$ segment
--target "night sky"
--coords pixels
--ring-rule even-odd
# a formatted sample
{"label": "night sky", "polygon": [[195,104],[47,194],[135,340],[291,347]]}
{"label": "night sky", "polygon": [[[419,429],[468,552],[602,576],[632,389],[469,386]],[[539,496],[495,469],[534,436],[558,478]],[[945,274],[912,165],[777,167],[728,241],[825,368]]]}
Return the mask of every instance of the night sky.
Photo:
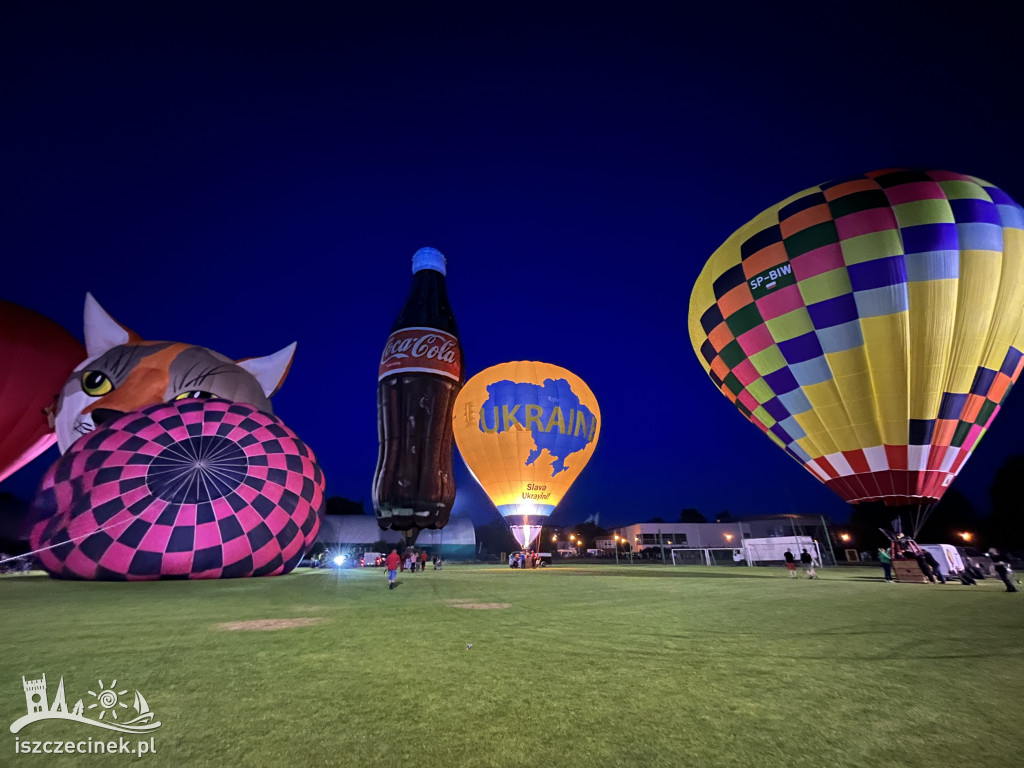
{"label": "night sky", "polygon": [[[459,324],[468,376],[499,362],[532,358],[566,367],[588,382],[602,410],[598,450],[553,519],[568,525],[598,511],[603,525],[677,516],[683,507],[744,515],[794,512],[846,517],[848,507],[746,421],[706,377],[691,348],[685,324],[690,290],[707,257],[739,226],[789,194],[831,179],[899,165],[941,168],[982,177],[1024,202],[1019,41],[1010,20],[968,4],[941,20],[888,6],[815,4],[816,12],[713,3],[699,15],[681,12],[507,11],[402,11],[300,11],[288,6],[217,6],[199,11],[137,3],[134,10],[18,3],[0,13],[0,251],[3,267],[0,297],[42,312],[82,339],[81,312],[87,290],[118,320],[147,338],[197,343],[236,358],[265,355],[298,341],[292,372],[274,401],[275,412],[317,452],[332,494],[368,503],[377,450],[375,391],[379,354],[411,283],[410,258],[423,245],[447,255],[449,296]],[[987,489],[1004,458],[1023,449],[1024,395],[1016,394],[953,485],[987,513]],[[499,519],[458,458],[459,509],[483,523]],[[56,447],[0,486],[26,499],[57,454]]]}

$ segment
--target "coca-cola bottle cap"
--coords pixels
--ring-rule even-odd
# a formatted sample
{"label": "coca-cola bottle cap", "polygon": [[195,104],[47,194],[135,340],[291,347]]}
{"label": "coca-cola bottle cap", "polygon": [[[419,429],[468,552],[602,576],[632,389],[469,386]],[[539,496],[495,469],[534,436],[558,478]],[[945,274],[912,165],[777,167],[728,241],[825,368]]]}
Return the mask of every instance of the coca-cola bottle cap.
{"label": "coca-cola bottle cap", "polygon": [[441,252],[431,247],[425,247],[420,249],[414,254],[412,262],[412,271],[415,273],[423,269],[432,269],[446,276],[446,262],[445,258]]}

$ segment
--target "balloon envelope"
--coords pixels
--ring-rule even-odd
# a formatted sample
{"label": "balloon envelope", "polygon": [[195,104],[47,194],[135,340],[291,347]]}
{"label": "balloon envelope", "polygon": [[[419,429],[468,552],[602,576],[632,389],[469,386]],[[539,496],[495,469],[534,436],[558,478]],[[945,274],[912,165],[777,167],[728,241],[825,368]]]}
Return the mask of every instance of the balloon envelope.
{"label": "balloon envelope", "polygon": [[986,431],[1021,371],[1024,345],[1024,211],[1001,190],[977,178],[944,171],[885,170],[816,186],[782,201],[740,228],[712,255],[697,280],[690,299],[689,332],[695,352],[714,383],[746,417],[814,475],[849,503],[879,499],[892,506],[929,504],[940,498]]}
{"label": "balloon envelope", "polygon": [[69,374],[86,356],[85,348],[62,326],[38,313],[7,301],[0,301],[0,428],[0,481],[40,454],[56,442],[56,435],[49,423],[45,409],[56,404],[56,398]]}
{"label": "balloon envelope", "polygon": [[62,388],[55,421],[58,445],[63,453],[77,439],[117,416],[173,399],[219,398],[252,405],[264,412],[272,413],[271,396],[280,386],[287,374],[295,348],[294,344],[272,355],[234,361],[212,350],[187,343],[144,340],[108,315],[91,294],[87,294],[84,313],[84,333],[88,355],[67,378]]}
{"label": "balloon envelope", "polygon": [[324,479],[312,452],[278,418],[247,405],[223,400],[184,399],[131,412],[77,440],[47,474],[33,503],[34,522],[29,539],[44,568],[54,576],[83,579],[136,580],[163,578],[220,578],[284,574],[292,570],[315,539],[324,502]]}
{"label": "balloon envelope", "polygon": [[486,369],[469,380],[457,397],[453,418],[453,431],[459,450],[469,469],[508,523],[521,546],[528,546],[593,454],[600,431],[600,414],[594,394],[581,379],[563,368],[541,362],[509,362]]}

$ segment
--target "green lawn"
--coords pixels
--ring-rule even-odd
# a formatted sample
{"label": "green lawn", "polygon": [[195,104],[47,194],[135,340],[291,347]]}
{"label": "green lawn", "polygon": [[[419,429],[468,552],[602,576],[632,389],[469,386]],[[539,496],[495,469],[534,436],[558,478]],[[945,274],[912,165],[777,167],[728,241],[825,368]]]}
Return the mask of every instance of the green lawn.
{"label": "green lawn", "polygon": [[[1024,766],[1024,594],[1008,594],[990,579],[974,587],[883,583],[880,569],[854,567],[823,570],[819,580],[790,580],[782,569],[584,564],[521,572],[498,566],[458,566],[401,577],[398,589],[388,592],[383,570],[304,571],[278,578],[129,584],[62,582],[35,575],[0,578],[0,765],[122,765],[136,760],[124,755],[15,755],[15,740],[107,740],[111,731],[57,720],[30,723],[15,737],[7,726],[26,712],[21,677],[47,676],[50,699],[63,675],[69,708],[115,678],[129,704],[137,688],[162,724],[153,734],[156,753],[138,761],[149,766],[402,766],[408,768],[511,766],[683,766],[925,768],[947,765]],[[269,631],[225,630],[221,623],[303,617],[317,624]]]}

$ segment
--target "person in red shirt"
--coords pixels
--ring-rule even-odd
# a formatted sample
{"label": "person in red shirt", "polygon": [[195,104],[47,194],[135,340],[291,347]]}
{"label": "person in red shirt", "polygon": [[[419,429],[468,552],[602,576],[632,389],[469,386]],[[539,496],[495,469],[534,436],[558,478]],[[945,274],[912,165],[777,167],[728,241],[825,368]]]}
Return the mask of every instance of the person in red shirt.
{"label": "person in red shirt", "polygon": [[391,553],[386,558],[385,563],[387,571],[387,576],[389,585],[389,589],[393,589],[396,585],[396,579],[397,573],[401,560],[396,550],[392,549]]}
{"label": "person in red shirt", "polygon": [[791,550],[787,549],[784,555],[785,564],[791,578],[797,578],[796,569],[796,560]]}
{"label": "person in red shirt", "polygon": [[420,572],[426,572],[426,566],[428,559],[427,551],[423,550],[420,554]]}

